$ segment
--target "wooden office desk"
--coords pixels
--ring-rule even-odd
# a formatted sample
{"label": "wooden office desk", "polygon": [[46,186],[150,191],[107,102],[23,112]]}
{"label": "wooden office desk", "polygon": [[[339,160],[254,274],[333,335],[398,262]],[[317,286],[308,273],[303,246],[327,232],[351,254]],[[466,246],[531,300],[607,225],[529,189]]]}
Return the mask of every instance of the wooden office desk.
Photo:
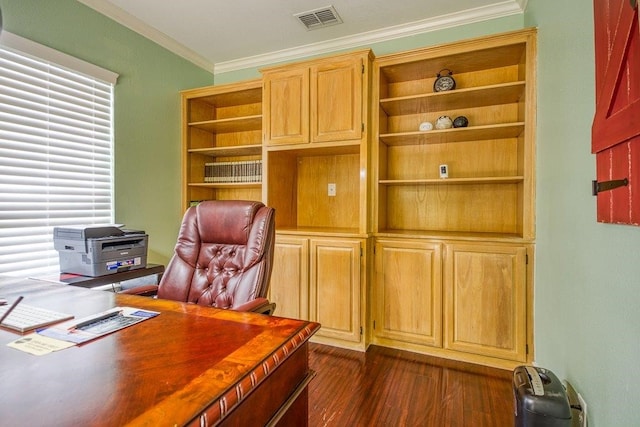
{"label": "wooden office desk", "polygon": [[20,295],[24,295],[24,303],[72,313],[78,318],[116,306],[133,306],[162,312],[159,316],[85,344],[42,356],[34,356],[5,346],[21,336],[0,327],[0,418],[2,425],[75,426],[117,426],[232,425],[243,426],[276,425],[279,416],[281,425],[307,425],[308,415],[306,384],[312,375],[308,367],[308,339],[320,328],[317,323],[246,313],[242,313],[136,296],[94,291],[33,280],[0,279],[0,296],[11,300]]}

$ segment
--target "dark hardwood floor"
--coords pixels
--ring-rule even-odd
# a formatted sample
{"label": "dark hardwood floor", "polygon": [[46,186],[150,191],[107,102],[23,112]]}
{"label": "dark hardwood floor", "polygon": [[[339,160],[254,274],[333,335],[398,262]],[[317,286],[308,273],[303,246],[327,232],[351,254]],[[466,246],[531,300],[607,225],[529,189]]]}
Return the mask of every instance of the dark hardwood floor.
{"label": "dark hardwood floor", "polygon": [[514,404],[510,371],[451,361],[414,353],[373,346],[365,353],[311,343],[309,356],[310,366],[317,374],[309,387],[309,426],[432,426],[441,427],[456,426],[501,427],[514,425]]}

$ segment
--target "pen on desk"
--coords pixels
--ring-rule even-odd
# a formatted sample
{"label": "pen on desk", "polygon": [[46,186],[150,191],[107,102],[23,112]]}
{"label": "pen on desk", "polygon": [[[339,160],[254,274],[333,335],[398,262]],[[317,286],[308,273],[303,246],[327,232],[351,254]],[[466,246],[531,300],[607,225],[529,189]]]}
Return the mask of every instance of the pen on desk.
{"label": "pen on desk", "polygon": [[19,296],[5,312],[0,318],[0,324],[4,321],[17,305],[22,301],[23,297],[24,296]]}
{"label": "pen on desk", "polygon": [[82,322],[80,322],[68,328],[68,330],[72,330],[81,328],[98,322],[107,319],[118,316],[122,313],[122,310],[117,310],[119,311],[110,312],[97,317],[92,318]]}

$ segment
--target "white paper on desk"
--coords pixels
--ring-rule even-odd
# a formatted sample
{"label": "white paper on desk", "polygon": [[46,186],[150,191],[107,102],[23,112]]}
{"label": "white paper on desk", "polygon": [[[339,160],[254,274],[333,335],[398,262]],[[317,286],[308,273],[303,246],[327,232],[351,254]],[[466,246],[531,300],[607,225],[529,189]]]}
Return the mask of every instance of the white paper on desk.
{"label": "white paper on desk", "polygon": [[6,346],[19,350],[38,356],[65,349],[74,346],[74,343],[55,339],[40,335],[36,333],[32,333],[7,344]]}
{"label": "white paper on desk", "polygon": [[[161,313],[158,312],[130,307],[115,307],[111,309],[94,315],[72,320],[54,325],[54,326],[38,330],[37,334],[47,337],[76,344],[80,344],[100,337],[135,324],[156,316]],[[91,325],[78,329],[74,328],[74,326],[86,321],[90,321],[94,319],[98,319],[102,316],[111,313],[120,313],[116,316],[97,321]]]}

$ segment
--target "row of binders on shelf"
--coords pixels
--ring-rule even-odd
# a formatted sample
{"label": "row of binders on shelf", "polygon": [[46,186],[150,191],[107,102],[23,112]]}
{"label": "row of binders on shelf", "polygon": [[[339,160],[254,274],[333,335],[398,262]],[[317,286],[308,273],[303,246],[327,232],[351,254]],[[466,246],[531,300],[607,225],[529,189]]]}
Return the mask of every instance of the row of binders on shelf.
{"label": "row of binders on shelf", "polygon": [[262,160],[248,160],[244,161],[212,162],[205,164],[204,182],[209,183],[228,183],[251,182],[260,182],[262,179]]}

